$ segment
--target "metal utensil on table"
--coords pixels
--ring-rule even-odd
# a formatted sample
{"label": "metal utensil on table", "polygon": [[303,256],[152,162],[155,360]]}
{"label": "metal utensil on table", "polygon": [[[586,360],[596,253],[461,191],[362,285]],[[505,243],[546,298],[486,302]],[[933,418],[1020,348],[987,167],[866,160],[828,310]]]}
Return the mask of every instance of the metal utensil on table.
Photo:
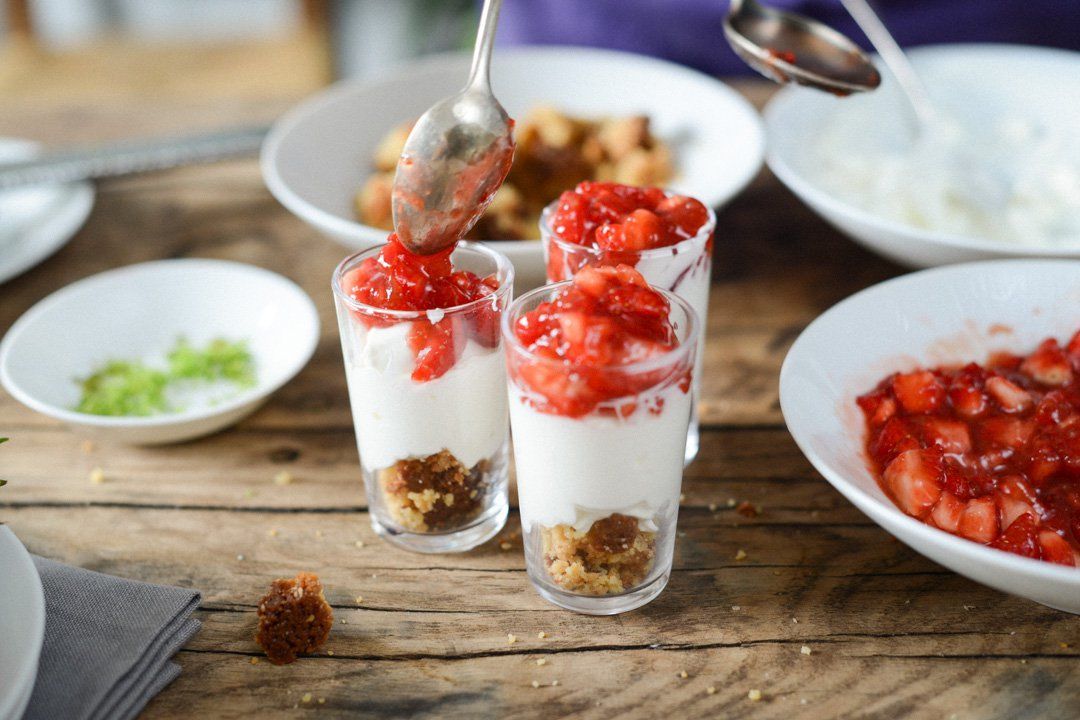
{"label": "metal utensil on table", "polygon": [[513,158],[512,121],[492,93],[490,82],[490,63],[501,0],[484,0],[469,79],[462,91],[435,104],[414,125],[398,162],[392,194],[392,207],[395,230],[403,244],[416,254],[431,254],[449,246],[471,228],[504,180]]}
{"label": "metal utensil on table", "polygon": [[28,160],[0,164],[0,190],[27,185],[47,183],[64,183],[82,180],[117,176],[164,169],[204,162],[209,162],[256,153],[269,130],[269,126],[256,126],[189,136],[122,142],[93,148],[60,151]]}
{"label": "metal utensil on table", "polygon": [[732,0],[724,24],[725,37],[733,49],[746,63],[766,77],[780,83],[794,82],[840,95],[872,90],[880,86],[881,76],[868,56],[854,43],[845,36],[821,23],[796,14],[763,6],[756,0]]}

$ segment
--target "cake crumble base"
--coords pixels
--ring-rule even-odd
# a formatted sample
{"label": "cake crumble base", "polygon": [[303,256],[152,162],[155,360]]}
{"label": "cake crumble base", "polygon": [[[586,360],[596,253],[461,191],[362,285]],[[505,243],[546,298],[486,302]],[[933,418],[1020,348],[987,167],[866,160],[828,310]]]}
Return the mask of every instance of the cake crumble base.
{"label": "cake crumble base", "polygon": [[600,596],[623,593],[643,583],[653,566],[655,557],[656,532],[639,531],[637,518],[616,513],[593,523],[586,533],[565,524],[540,528],[543,555],[548,575],[554,584],[567,591],[583,595]]}
{"label": "cake crumble base", "polygon": [[487,489],[489,461],[484,460],[467,469],[453,454],[445,450],[425,457],[402,460],[378,472],[378,480],[387,509],[394,521],[403,529],[419,533],[451,530],[465,525],[479,515],[483,508]]}

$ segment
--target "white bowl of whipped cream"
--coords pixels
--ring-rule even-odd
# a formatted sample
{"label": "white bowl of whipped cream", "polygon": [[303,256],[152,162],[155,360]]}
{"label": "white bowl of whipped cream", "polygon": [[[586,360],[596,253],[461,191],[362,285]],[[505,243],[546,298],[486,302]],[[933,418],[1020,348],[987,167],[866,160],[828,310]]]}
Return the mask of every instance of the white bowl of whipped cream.
{"label": "white bowl of whipped cream", "polygon": [[920,126],[893,78],[887,74],[879,91],[849,98],[837,98],[800,87],[784,88],[766,107],[767,163],[778,178],[815,212],[860,244],[901,264],[923,267],[994,257],[1080,257],[1080,65],[1080,52],[1012,45],[974,44],[915,48],[909,54],[934,103],[939,119]]}

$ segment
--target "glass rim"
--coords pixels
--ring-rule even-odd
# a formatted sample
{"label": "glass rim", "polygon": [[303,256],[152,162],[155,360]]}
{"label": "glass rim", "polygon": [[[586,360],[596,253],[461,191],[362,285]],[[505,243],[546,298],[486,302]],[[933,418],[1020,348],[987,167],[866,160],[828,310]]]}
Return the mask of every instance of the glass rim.
{"label": "glass rim", "polygon": [[[633,253],[640,259],[647,259],[677,255],[687,250],[698,241],[705,240],[714,232],[716,225],[716,212],[706,205],[707,219],[695,235],[670,245],[642,250],[620,250],[608,251],[592,245],[583,245],[565,240],[557,235],[550,226],[550,220],[560,200],[556,199],[543,208],[538,223],[542,241],[550,241],[565,251],[576,252],[585,252],[595,255],[607,253]],[[681,195],[690,196],[664,189],[665,196]]]}
{"label": "glass rim", "polygon": [[501,332],[508,351],[516,353],[530,361],[553,367],[573,370],[578,368],[606,372],[629,372],[650,371],[677,364],[682,356],[686,356],[692,366],[694,362],[690,348],[701,342],[701,321],[696,311],[687,301],[670,291],[650,285],[651,289],[659,293],[672,305],[679,307],[687,317],[686,340],[674,348],[661,354],[631,363],[623,364],[596,365],[577,363],[563,359],[545,357],[538,355],[524,346],[513,331],[511,320],[522,305],[544,293],[551,294],[574,283],[572,279],[541,286],[519,296],[502,314],[500,321]]}
{"label": "glass rim", "polygon": [[402,321],[422,319],[428,319],[428,313],[440,311],[447,315],[465,312],[479,307],[512,288],[514,277],[514,266],[506,256],[475,241],[460,240],[454,252],[461,249],[477,253],[494,261],[496,267],[495,275],[503,274],[499,284],[492,294],[458,305],[428,310],[399,310],[383,308],[360,302],[351,297],[342,289],[341,284],[346,268],[353,262],[381,251],[387,243],[381,243],[372,247],[352,253],[339,262],[332,274],[331,285],[334,296],[352,310]]}

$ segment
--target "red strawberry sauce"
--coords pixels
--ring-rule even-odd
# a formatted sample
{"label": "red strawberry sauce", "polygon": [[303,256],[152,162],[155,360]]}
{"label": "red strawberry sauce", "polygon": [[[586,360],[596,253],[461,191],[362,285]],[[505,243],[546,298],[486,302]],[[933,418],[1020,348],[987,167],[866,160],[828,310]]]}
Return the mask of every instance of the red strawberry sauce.
{"label": "red strawberry sauce", "polygon": [[[342,291],[356,302],[375,308],[398,311],[427,311],[453,308],[490,296],[498,289],[498,281],[494,276],[482,278],[470,272],[454,270],[450,259],[456,245],[432,255],[417,255],[409,252],[392,233],[379,255],[367,258],[346,273],[342,280]],[[455,359],[455,333],[463,332],[483,346],[493,348],[498,345],[498,310],[485,303],[460,317],[447,315],[435,323],[427,318],[412,321],[408,342],[416,358],[412,380],[423,382],[441,377],[453,366]],[[391,325],[401,320],[354,311],[354,316],[370,327]]]}
{"label": "red strawberry sauce", "polygon": [[[553,235],[566,242],[597,249],[608,255],[614,261],[606,264],[636,264],[638,252],[674,245],[696,236],[708,220],[708,211],[702,203],[693,198],[677,195],[668,196],[659,188],[630,186],[621,184],[585,181],[561,195],[549,222]],[[549,248],[549,277],[561,277],[560,273],[553,271],[563,267],[560,247],[553,242]]]}
{"label": "red strawberry sauce", "polygon": [[[680,344],[669,318],[669,302],[646,283],[640,273],[625,264],[615,267],[585,267],[576,274],[571,284],[518,319],[513,328],[514,335],[538,361],[511,362],[511,373],[517,382],[543,398],[532,402],[541,411],[577,418],[594,410],[601,402],[631,397],[657,384],[673,371],[671,367],[648,373],[620,372],[619,368],[666,353]],[[690,389],[690,370],[688,365],[679,383],[683,393]],[[618,411],[624,416],[634,411],[635,403],[631,400]],[[659,405],[649,409],[659,413]]]}
{"label": "red strawberry sauce", "polygon": [[867,450],[882,487],[900,509],[926,523],[977,542],[1031,558],[1080,567],[1080,336],[1078,332],[1064,348],[1054,339],[1046,339],[1030,356],[994,355],[985,366],[973,363],[960,367],[944,367],[888,376],[872,391],[858,398],[867,422]]}

